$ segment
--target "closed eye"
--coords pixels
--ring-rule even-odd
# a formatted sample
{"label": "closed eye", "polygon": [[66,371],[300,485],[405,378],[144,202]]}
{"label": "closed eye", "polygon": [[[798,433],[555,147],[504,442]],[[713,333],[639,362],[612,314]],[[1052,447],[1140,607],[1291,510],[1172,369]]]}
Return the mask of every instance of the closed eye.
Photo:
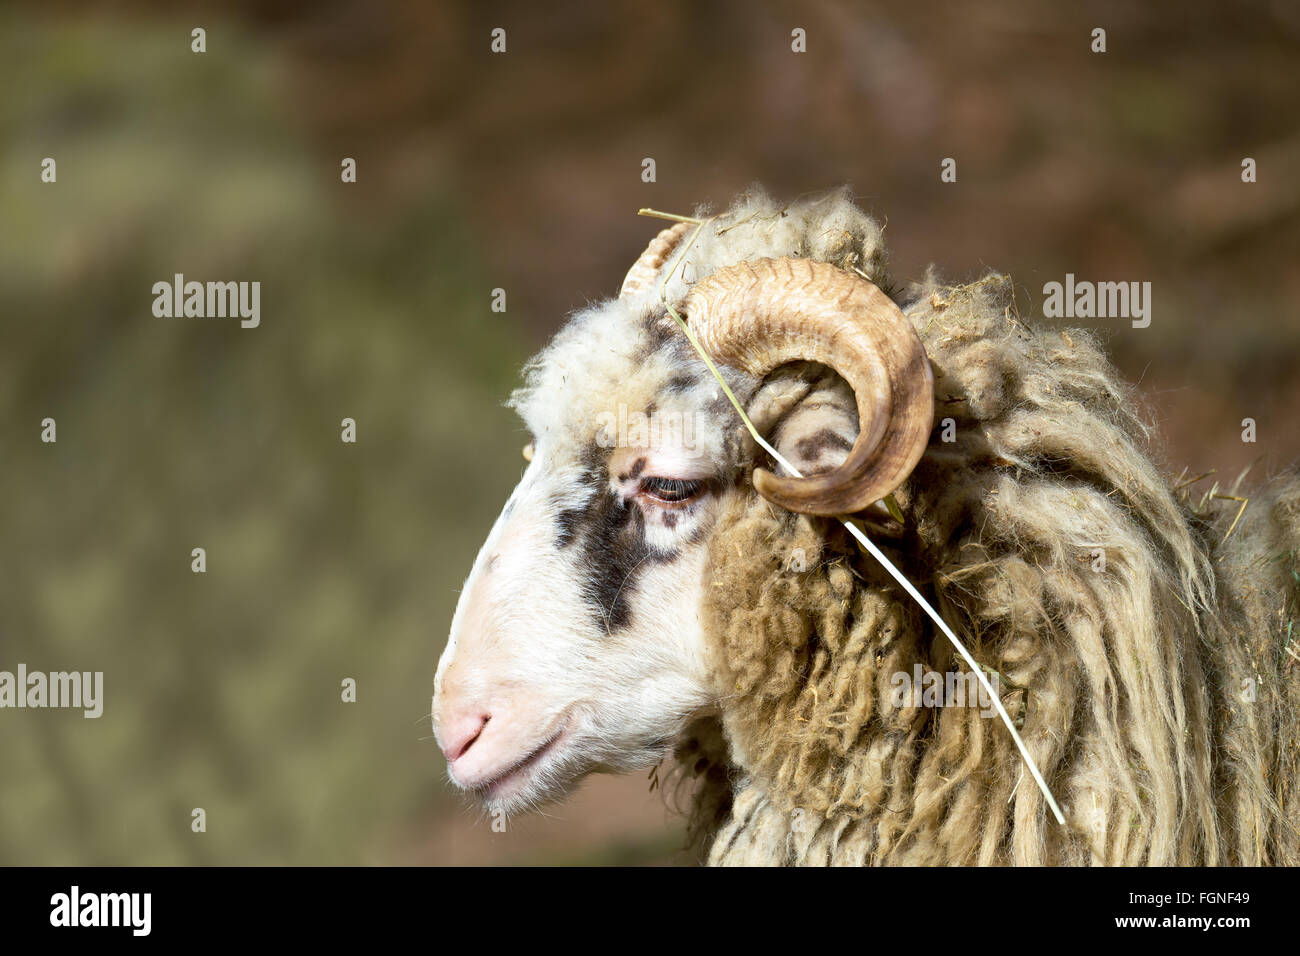
{"label": "closed eye", "polygon": [[675,504],[687,501],[697,496],[704,488],[705,482],[701,480],[690,480],[655,477],[645,477],[640,484],[640,491],[647,496],[660,502]]}

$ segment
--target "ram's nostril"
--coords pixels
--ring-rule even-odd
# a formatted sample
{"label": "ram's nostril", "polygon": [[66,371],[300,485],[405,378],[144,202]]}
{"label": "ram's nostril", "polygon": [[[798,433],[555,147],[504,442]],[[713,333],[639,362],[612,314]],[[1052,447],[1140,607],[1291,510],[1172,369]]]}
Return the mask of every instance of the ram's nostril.
{"label": "ram's nostril", "polygon": [[491,718],[491,714],[477,714],[454,718],[445,726],[443,751],[448,761],[452,763],[464,756],[478,740]]}

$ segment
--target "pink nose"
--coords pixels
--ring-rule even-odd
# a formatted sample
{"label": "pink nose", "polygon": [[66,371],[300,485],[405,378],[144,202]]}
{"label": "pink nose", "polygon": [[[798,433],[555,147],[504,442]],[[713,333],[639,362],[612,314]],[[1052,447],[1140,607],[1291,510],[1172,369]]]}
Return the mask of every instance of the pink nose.
{"label": "pink nose", "polygon": [[452,716],[443,722],[440,728],[441,747],[448,762],[453,763],[465,754],[480,737],[491,716],[477,711],[471,711],[466,713]]}

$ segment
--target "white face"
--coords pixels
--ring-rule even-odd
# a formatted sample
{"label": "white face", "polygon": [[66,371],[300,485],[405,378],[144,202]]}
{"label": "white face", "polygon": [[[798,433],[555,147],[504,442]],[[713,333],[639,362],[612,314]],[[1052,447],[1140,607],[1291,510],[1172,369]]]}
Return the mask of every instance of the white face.
{"label": "white face", "polygon": [[691,716],[709,704],[699,607],[710,530],[718,500],[715,477],[663,450],[614,448],[605,467],[564,467],[542,443],[484,544],[462,593],[435,680],[434,727],[453,781],[498,808],[513,811],[561,794],[589,770],[633,770],[658,762]]}
{"label": "white face", "polygon": [[[708,576],[710,536],[718,516],[733,495],[752,495],[744,468],[749,452],[738,420],[707,371],[684,342],[667,337],[656,323],[612,302],[577,316],[531,368],[528,386],[514,401],[534,437],[533,458],[482,547],[463,589],[435,679],[432,722],[453,783],[482,799],[491,809],[515,812],[564,794],[588,771],[633,771],[661,761],[688,722],[713,704],[699,607]],[[766,403],[778,445],[808,474],[838,463],[857,429],[851,394],[834,384],[815,386],[795,376],[780,386],[761,389],[749,413],[759,422]],[[744,397],[755,398],[753,384],[736,379],[730,384]],[[811,411],[801,423],[799,404],[808,400]],[[846,437],[828,442],[830,430]]]}

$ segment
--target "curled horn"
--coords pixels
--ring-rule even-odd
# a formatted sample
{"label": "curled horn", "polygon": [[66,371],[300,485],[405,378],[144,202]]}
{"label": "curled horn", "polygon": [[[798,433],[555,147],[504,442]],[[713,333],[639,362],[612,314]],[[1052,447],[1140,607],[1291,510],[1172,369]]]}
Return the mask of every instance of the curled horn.
{"label": "curled horn", "polygon": [[895,490],[907,478],[927,446],[933,422],[933,376],[918,334],[901,310],[873,283],[826,263],[789,257],[744,263],[721,269],[694,284],[684,303],[685,316],[705,349],[716,360],[761,378],[779,366],[797,360],[813,361],[832,367],[855,392],[860,431],[844,463],[828,473],[806,478],[783,477],[757,467],[752,475],[755,488],[765,499],[792,511],[820,515],[841,515],[859,512]]}
{"label": "curled horn", "polygon": [[650,286],[669,257],[680,243],[690,227],[689,223],[679,223],[674,226],[663,230],[651,242],[636,262],[627,273],[620,290],[619,298],[625,300],[633,297]]}

